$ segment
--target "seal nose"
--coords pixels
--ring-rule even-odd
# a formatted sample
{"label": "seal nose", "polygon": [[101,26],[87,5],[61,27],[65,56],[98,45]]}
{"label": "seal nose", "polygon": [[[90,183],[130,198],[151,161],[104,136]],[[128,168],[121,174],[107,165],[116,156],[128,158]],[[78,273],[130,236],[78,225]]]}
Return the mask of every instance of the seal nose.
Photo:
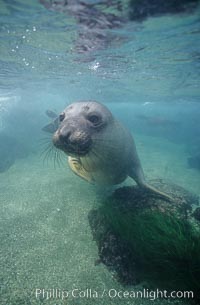
{"label": "seal nose", "polygon": [[67,144],[69,141],[69,137],[70,139],[71,132],[68,130],[63,131],[61,130],[59,134],[59,139],[61,143],[63,143]]}
{"label": "seal nose", "polygon": [[85,155],[89,150],[92,144],[92,140],[91,137],[87,131],[79,128],[74,128],[74,126],[63,126],[54,134],[53,138],[53,142],[56,147],[62,150],[67,153],[71,153],[81,155]]}

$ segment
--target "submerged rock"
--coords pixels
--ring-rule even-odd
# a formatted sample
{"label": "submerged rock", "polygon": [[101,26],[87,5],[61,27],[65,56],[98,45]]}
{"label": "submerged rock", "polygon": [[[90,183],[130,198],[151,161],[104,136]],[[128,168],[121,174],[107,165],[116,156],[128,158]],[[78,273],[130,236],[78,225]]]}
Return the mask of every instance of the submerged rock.
{"label": "submerged rock", "polygon": [[0,173],[7,171],[14,163],[17,158],[21,158],[26,157],[26,156],[28,153],[26,148],[23,144],[19,143],[16,139],[4,133],[1,133],[0,136],[0,147],[1,145],[0,154]]}
{"label": "submerged rock", "polygon": [[192,215],[196,220],[200,221],[200,207],[197,207],[194,211]]}
{"label": "submerged rock", "polygon": [[1,148],[0,155],[0,173],[7,171],[13,164],[15,160],[14,156],[12,152],[8,152],[5,150]]}
{"label": "submerged rock", "polygon": [[105,217],[101,213],[99,210],[92,210],[88,215],[90,226],[92,231],[93,237],[96,242],[98,247],[99,259],[95,263],[95,265],[102,263],[106,265],[109,270],[118,281],[124,284],[137,284],[138,282],[137,276],[136,272],[133,267],[134,263],[131,251],[126,241],[121,238],[118,234],[116,234],[108,224]]}
{"label": "submerged rock", "polygon": [[[155,284],[158,287],[171,288],[170,285],[174,275],[174,289],[179,288],[186,288],[191,289],[191,285],[200,281],[200,273],[198,269],[200,265],[199,253],[200,249],[200,226],[193,214],[193,206],[199,204],[199,198],[181,187],[161,180],[155,180],[150,183],[173,197],[173,201],[169,202],[149,193],[144,192],[137,186],[127,187],[123,187],[116,190],[111,197],[107,199],[99,209],[93,210],[89,213],[89,221],[93,236],[98,246],[99,258],[98,263],[102,263],[106,265],[115,278],[123,284],[132,285],[145,281]],[[195,286],[194,288],[195,292],[200,288],[200,284]],[[190,269],[192,279],[189,278],[188,271]],[[198,298],[199,294],[194,297]]]}
{"label": "submerged rock", "polygon": [[130,19],[133,20],[142,20],[150,16],[155,16],[172,13],[170,14],[175,14],[183,12],[189,12],[195,8],[198,4],[198,0],[169,0],[165,1],[161,0],[131,0],[130,3]]}
{"label": "submerged rock", "polygon": [[198,155],[197,153],[197,155],[190,157],[186,160],[188,160],[188,164],[190,168],[194,168],[198,170],[200,170],[200,154]]}

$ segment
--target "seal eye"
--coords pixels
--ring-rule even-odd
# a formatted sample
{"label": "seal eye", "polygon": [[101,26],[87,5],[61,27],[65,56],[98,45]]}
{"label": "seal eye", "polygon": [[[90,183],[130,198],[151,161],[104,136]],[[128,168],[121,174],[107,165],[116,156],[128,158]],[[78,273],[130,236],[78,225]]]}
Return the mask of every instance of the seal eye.
{"label": "seal eye", "polygon": [[63,121],[65,117],[65,113],[64,112],[60,114],[59,117],[59,121],[62,122]]}
{"label": "seal eye", "polygon": [[95,125],[98,125],[100,122],[101,121],[99,116],[98,116],[94,114],[90,116],[89,116],[88,120]]}

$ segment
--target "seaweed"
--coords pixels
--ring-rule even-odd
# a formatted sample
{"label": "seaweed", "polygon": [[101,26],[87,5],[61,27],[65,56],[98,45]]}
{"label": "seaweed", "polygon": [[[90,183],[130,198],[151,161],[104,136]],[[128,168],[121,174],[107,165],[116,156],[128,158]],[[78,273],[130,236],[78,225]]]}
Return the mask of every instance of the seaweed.
{"label": "seaweed", "polygon": [[143,209],[145,210],[125,209],[121,208],[108,202],[101,207],[100,211],[114,232],[127,242],[132,253],[133,271],[134,273],[136,268],[137,275],[141,282],[146,281],[155,287],[176,290],[189,290],[193,291],[195,299],[199,299],[200,283],[200,238],[199,234],[188,220],[180,218],[172,213],[164,213],[157,210]]}

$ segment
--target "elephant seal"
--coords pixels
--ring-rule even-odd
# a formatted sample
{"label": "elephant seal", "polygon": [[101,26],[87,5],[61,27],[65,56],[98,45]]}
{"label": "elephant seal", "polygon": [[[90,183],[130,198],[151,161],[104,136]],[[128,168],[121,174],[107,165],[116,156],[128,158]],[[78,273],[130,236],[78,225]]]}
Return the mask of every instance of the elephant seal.
{"label": "elephant seal", "polygon": [[[156,189],[148,184],[145,180],[143,171],[136,149],[133,138],[129,131],[117,120],[113,116],[111,112],[103,105],[95,101],[79,101],[70,105],[57,117],[53,123],[49,124],[51,133],[54,125],[55,131],[53,135],[53,143],[56,148],[60,149],[68,155],[68,159],[69,165],[73,172],[82,178],[91,183],[106,185],[114,185],[123,182],[128,176],[135,180],[138,185],[142,188],[157,194],[168,200],[171,200],[170,196]],[[48,132],[48,125],[42,129]]]}

